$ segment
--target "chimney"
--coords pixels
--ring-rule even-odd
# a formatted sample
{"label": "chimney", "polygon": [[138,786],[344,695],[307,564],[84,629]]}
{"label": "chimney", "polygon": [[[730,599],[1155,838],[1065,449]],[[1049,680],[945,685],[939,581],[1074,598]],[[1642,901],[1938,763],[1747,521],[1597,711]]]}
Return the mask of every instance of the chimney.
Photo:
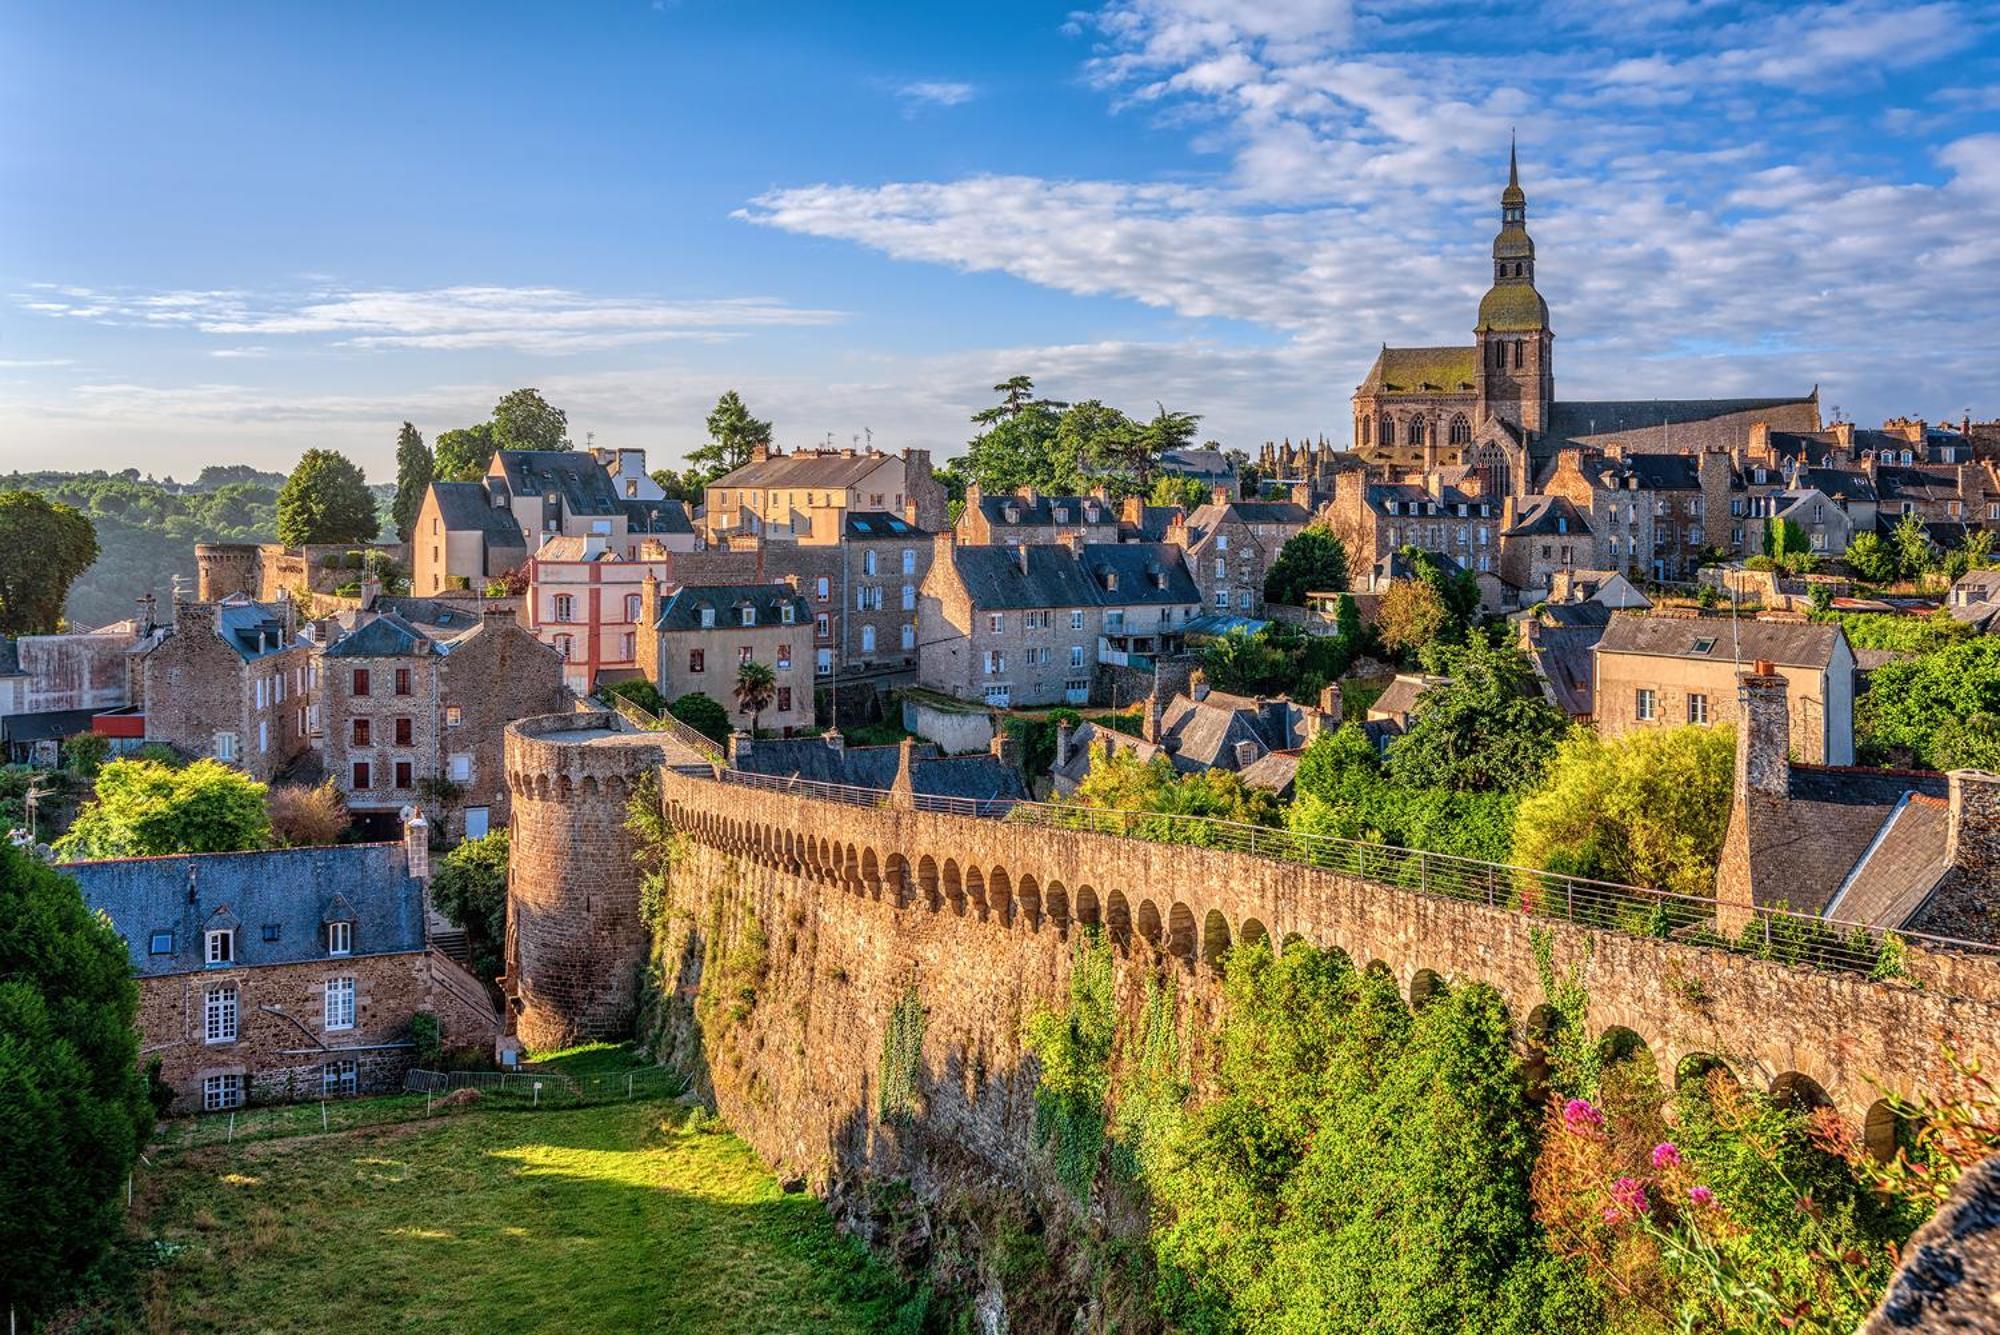
{"label": "chimney", "polygon": [[1228,487],[1218,485],[1211,489],[1211,503],[1220,506],[1224,506],[1230,504],[1231,498]]}
{"label": "chimney", "polygon": [[904,809],[915,809],[915,796],[913,778],[914,764],[917,758],[917,740],[906,735],[899,744],[898,768],[890,789],[889,806]]}
{"label": "chimney", "polygon": [[1500,522],[1500,529],[1503,534],[1516,525],[1518,501],[1515,495],[1510,493],[1502,498]]}
{"label": "chimney", "polygon": [[1835,423],[1832,428],[1835,444],[1843,450],[1851,450],[1854,442],[1854,423],[1846,421]]}
{"label": "chimney", "polygon": [[1952,867],[1963,876],[1968,886],[1986,887],[1989,902],[1983,906],[1989,920],[2000,915],[2000,776],[1978,770],[1954,770],[1949,773],[1948,855]]}
{"label": "chimney", "polygon": [[1135,494],[1125,497],[1120,506],[1120,517],[1123,522],[1137,527],[1143,520],[1144,499]]}
{"label": "chimney", "polygon": [[736,729],[731,732],[727,740],[727,757],[730,768],[739,768],[739,760],[752,754],[755,740],[749,733],[741,729]]}
{"label": "chimney", "polygon": [[1339,685],[1335,683],[1323,687],[1319,696],[1318,707],[1321,717],[1321,726],[1326,729],[1337,728],[1343,722],[1343,704]]}
{"label": "chimney", "polygon": [[429,826],[420,809],[414,806],[406,806],[403,810],[403,842],[408,873],[411,878],[427,883],[431,877],[429,851]]}
{"label": "chimney", "polygon": [[1776,673],[1775,666],[1767,660],[1757,660],[1751,673],[1739,678],[1740,717],[1738,723],[1734,788],[1739,800],[1753,792],[1783,799],[1789,792],[1790,723],[1786,679]]}
{"label": "chimney", "polygon": [[1142,726],[1142,740],[1156,745],[1160,742],[1161,734],[1163,704],[1157,688],[1146,697]]}
{"label": "chimney", "polygon": [[1021,770],[1023,763],[1023,745],[1019,737],[1008,731],[1004,725],[997,725],[989,747],[991,754],[1003,764],[1015,770]]}
{"label": "chimney", "polygon": [[1312,510],[1312,485],[1308,482],[1299,482],[1292,485],[1289,490],[1290,500],[1295,504],[1308,511]]}
{"label": "chimney", "polygon": [[1016,548],[1018,565],[1023,576],[1028,575],[1030,558],[1029,553],[1030,544],[1022,543]]}
{"label": "chimney", "polygon": [[1060,768],[1068,763],[1073,742],[1073,728],[1066,717],[1058,720],[1055,743],[1055,765]]}
{"label": "chimney", "polygon": [[1750,427],[1747,449],[1752,454],[1768,457],[1770,450],[1770,428],[1768,422],[1757,422]]}
{"label": "chimney", "polygon": [[358,593],[361,610],[372,610],[382,591],[381,579],[371,572],[360,579]]}

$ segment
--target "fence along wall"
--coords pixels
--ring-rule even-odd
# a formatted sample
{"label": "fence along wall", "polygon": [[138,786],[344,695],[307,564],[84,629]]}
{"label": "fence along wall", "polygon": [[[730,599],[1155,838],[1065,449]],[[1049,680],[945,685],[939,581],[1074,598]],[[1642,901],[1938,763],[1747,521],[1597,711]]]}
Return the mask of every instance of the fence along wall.
{"label": "fence along wall", "polygon": [[[1668,1082],[1720,1061],[1746,1086],[1831,1102],[1851,1118],[1880,1125],[1883,1095],[1924,1091],[1937,1068],[1939,1038],[1950,1035],[1969,1059],[2000,1060],[2000,969],[1989,959],[1910,947],[1902,980],[1872,981],[1864,974],[1785,965],[1736,952],[1596,929],[1259,856],[932,811],[860,807],[809,796],[745,789],[668,770],[660,778],[668,821],[701,844],[807,884],[818,894],[855,896],[893,909],[881,926],[900,933],[929,918],[947,922],[957,946],[932,962],[925,993],[960,987],[954,968],[990,987],[980,963],[1002,945],[998,936],[1062,938],[1080,924],[1101,924],[1127,963],[1163,964],[1197,977],[1212,971],[1231,943],[1264,937],[1338,947],[1359,967],[1385,966],[1415,1002],[1454,979],[1488,982],[1506,997],[1529,1043],[1550,1023],[1530,930],[1550,932],[1557,969],[1577,966],[1590,995],[1588,1022],[1595,1036],[1626,1030],[1648,1047]],[[1021,1014],[1021,995],[988,995],[986,1005]],[[858,1050],[847,1057],[867,1065],[879,1054]]]}

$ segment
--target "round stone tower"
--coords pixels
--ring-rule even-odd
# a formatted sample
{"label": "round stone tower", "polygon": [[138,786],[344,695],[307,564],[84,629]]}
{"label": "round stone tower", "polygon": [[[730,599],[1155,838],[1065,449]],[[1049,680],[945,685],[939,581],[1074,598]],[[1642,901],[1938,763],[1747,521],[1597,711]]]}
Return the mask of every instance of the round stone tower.
{"label": "round stone tower", "polygon": [[504,729],[504,765],[512,797],[507,910],[506,985],[515,1032],[529,1050],[548,1050],[587,1040],[626,1036],[636,1011],[649,937],[638,908],[638,876],[626,823],[627,805],[636,782],[665,762],[663,747],[652,734],[621,732],[615,714],[600,712],[542,716],[518,721]]}
{"label": "round stone tower", "polygon": [[231,594],[242,593],[254,599],[261,595],[261,552],[256,544],[232,543],[202,543],[195,546],[197,577],[196,601],[215,602]]}

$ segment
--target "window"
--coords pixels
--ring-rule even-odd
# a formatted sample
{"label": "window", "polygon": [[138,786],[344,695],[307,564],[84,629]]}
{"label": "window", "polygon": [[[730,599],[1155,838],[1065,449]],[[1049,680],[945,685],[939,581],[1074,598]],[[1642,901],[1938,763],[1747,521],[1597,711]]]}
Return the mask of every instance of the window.
{"label": "window", "polygon": [[156,955],[165,955],[172,954],[174,949],[174,935],[172,931],[155,931],[150,934],[149,947],[149,954]]}
{"label": "window", "polygon": [[688,671],[692,674],[700,674],[705,672],[705,650],[698,648],[689,650]]}
{"label": "window", "polygon": [[261,939],[267,943],[278,943],[281,938],[281,924],[274,922],[267,922],[262,925],[261,932]]}
{"label": "window", "polygon": [[230,762],[236,761],[238,754],[238,739],[236,733],[229,731],[220,731],[215,734],[214,746],[215,756],[219,761]]}
{"label": "window", "polygon": [[351,727],[352,735],[352,745],[359,747],[370,746],[371,722],[367,717],[353,719]]}
{"label": "window", "polygon": [[1218,535],[1216,539],[1215,551],[1225,553],[1228,551],[1228,539],[1227,535]]}
{"label": "window", "polygon": [[877,554],[873,549],[863,552],[863,572],[865,576],[873,577],[877,572]]}
{"label": "window", "polygon": [[567,634],[561,634],[554,637],[554,645],[561,659],[566,662],[573,656],[573,638]]}
{"label": "window", "polygon": [[815,616],[815,637],[819,639],[825,639],[830,637],[830,619],[827,613],[820,613]]}
{"label": "window", "polygon": [[1656,708],[1655,691],[1645,688],[1639,688],[1635,694],[1635,717],[1642,721],[1653,721],[1656,717]]}
{"label": "window", "polygon": [[861,628],[860,643],[861,652],[865,654],[873,653],[876,646],[876,634],[875,627],[871,624],[866,624]]}
{"label": "window", "polygon": [[209,1075],[203,1079],[203,1109],[210,1112],[227,1110],[242,1106],[244,1101],[243,1086],[243,1076],[239,1073]]}
{"label": "window", "polygon": [[413,787],[414,778],[412,762],[403,760],[395,761],[394,770],[395,788],[400,789],[408,789]]}
{"label": "window", "polygon": [[260,720],[258,725],[259,747],[260,754],[268,752],[269,730],[268,720]]}
{"label": "window", "polygon": [[792,689],[788,687],[779,687],[776,692],[776,707],[779,712],[789,712],[792,707]]}
{"label": "window", "polygon": [[207,931],[205,938],[205,963],[211,967],[226,967],[234,963],[234,929],[224,928]]}
{"label": "window", "polygon": [[1692,724],[1708,724],[1709,718],[1708,697],[1702,693],[1690,693],[1687,702],[1687,710],[1688,722]]}
{"label": "window", "polygon": [[371,768],[369,762],[354,762],[351,769],[351,790],[359,792],[368,790],[371,786]]}
{"label": "window", "polygon": [[394,744],[403,747],[413,746],[413,719],[409,717],[398,717],[393,720],[394,730]]}
{"label": "window", "polygon": [[900,609],[908,612],[915,610],[916,600],[916,589],[914,585],[905,583],[901,588]]}
{"label": "window", "polygon": [[754,605],[746,604],[741,610],[741,624],[746,627],[752,627],[756,625],[756,609]]}
{"label": "window", "polygon": [[459,784],[469,783],[472,778],[472,756],[468,753],[455,753],[449,759],[449,774],[452,781]]}
{"label": "window", "polygon": [[901,550],[901,573],[907,576],[915,574],[916,560],[916,554],[914,549],[906,548]]}
{"label": "window", "polygon": [[699,625],[704,628],[712,628],[715,624],[715,616],[713,607],[704,605],[700,608],[699,617]]}
{"label": "window", "polygon": [[207,1045],[234,1042],[238,1037],[238,988],[233,984],[225,984],[208,989],[204,1003],[204,1040]]}
{"label": "window", "polygon": [[1004,630],[1004,613],[988,613],[988,624],[990,632],[999,633]]}
{"label": "window", "polygon": [[816,600],[823,603],[828,601],[830,596],[830,582],[828,577],[822,576],[817,578],[815,588]]}
{"label": "window", "polygon": [[[1525,340],[1518,340],[1513,343],[1513,363],[1515,369],[1521,369],[1524,364],[1524,358]],[[1520,272],[1520,266],[1516,265],[1516,271],[1517,277]]]}
{"label": "window", "polygon": [[1011,687],[1004,685],[988,686],[984,692],[984,701],[989,707],[1006,708],[1010,705]]}
{"label": "window", "polygon": [[1218,557],[1215,561],[1214,566],[1214,573],[1216,578],[1227,578],[1227,563],[1225,558]]}
{"label": "window", "polygon": [[630,621],[638,621],[641,610],[641,594],[627,594],[625,598],[625,620]]}
{"label": "window", "polygon": [[1692,653],[1705,655],[1712,652],[1717,642],[1714,637],[1702,637],[1695,640],[1692,647]]}
{"label": "window", "polygon": [[1082,630],[1084,623],[1084,612],[1080,609],[1074,609],[1069,612],[1071,630]]}
{"label": "window", "polygon": [[326,924],[327,952],[330,956],[345,956],[351,954],[353,923],[345,921],[334,921]]}
{"label": "window", "polygon": [[1122,632],[1124,628],[1124,622],[1125,614],[1123,609],[1113,609],[1107,611],[1105,615],[1105,630],[1112,632]]}
{"label": "window", "polygon": [[1215,606],[1221,609],[1227,609],[1230,601],[1229,590],[1226,588],[1216,589],[1214,597]]}
{"label": "window", "polygon": [[267,700],[267,680],[261,677],[254,680],[254,690],[255,708],[260,709],[265,708]]}
{"label": "window", "polygon": [[340,1030],[353,1029],[355,1022],[355,980],[351,977],[330,979],[325,986],[324,1027],[329,1030]]}
{"label": "window", "polygon": [[916,629],[915,624],[906,622],[901,626],[901,648],[905,651],[915,650],[916,645]]}
{"label": "window", "polygon": [[554,596],[553,603],[554,619],[559,622],[568,622],[573,620],[573,596],[568,594],[559,594]]}
{"label": "window", "polygon": [[833,670],[832,657],[832,651],[828,648],[818,648],[815,655],[815,676],[830,676]]}
{"label": "window", "polygon": [[988,650],[985,655],[984,668],[986,675],[993,675],[1005,670],[1005,655],[999,650]]}
{"label": "window", "polygon": [[795,623],[795,607],[792,602],[787,601],[780,604],[781,624],[790,625]]}
{"label": "window", "polygon": [[409,696],[412,692],[411,671],[407,668],[396,668],[394,676],[394,693],[399,696]]}
{"label": "window", "polygon": [[[777,652],[776,665],[779,670],[786,670],[790,668],[792,661],[792,649],[789,643],[779,645]],[[868,629],[872,632],[872,627]]]}
{"label": "window", "polygon": [[1071,645],[1069,652],[1069,667],[1074,668],[1081,668],[1084,664],[1084,650],[1082,645]]}
{"label": "window", "polygon": [[367,697],[370,693],[370,670],[365,668],[355,668],[352,673],[352,695],[359,697]]}

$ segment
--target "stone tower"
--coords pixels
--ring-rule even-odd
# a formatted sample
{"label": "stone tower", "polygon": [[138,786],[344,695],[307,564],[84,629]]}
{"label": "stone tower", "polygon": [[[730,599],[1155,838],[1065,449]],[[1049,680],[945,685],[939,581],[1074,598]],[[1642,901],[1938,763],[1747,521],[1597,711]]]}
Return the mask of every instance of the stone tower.
{"label": "stone tower", "polygon": [[195,546],[197,576],[195,600],[203,603],[218,602],[229,595],[241,593],[254,599],[261,597],[261,552],[256,544],[226,543],[202,543]]}
{"label": "stone tower", "polygon": [[1547,305],[1535,287],[1535,250],[1525,225],[1526,197],[1519,184],[1517,158],[1510,145],[1510,180],[1501,197],[1501,228],[1493,244],[1494,283],[1480,303],[1475,331],[1479,370],[1479,417],[1504,420],[1534,435],[1547,430],[1553,394],[1552,342]]}

